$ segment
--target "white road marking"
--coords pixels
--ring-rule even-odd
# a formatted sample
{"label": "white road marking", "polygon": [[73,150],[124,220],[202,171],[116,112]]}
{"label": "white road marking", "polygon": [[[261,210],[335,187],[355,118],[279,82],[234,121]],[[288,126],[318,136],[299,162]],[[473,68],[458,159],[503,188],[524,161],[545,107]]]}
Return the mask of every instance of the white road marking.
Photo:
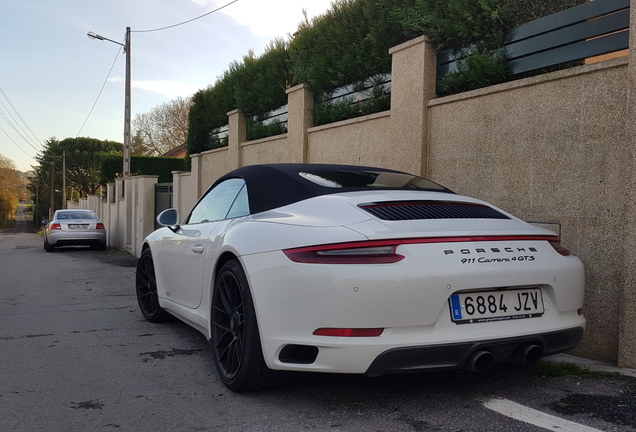
{"label": "white road marking", "polygon": [[492,399],[484,402],[485,407],[505,416],[546,429],[561,432],[603,432],[599,430],[573,422],[529,408],[523,405],[504,399]]}

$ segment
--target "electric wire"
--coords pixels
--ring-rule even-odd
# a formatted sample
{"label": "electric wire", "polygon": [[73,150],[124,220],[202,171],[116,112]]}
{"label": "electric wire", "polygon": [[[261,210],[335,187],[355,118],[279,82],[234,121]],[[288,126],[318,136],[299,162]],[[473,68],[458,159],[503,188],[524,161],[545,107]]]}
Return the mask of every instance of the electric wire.
{"label": "electric wire", "polygon": [[[10,99],[0,85],[0,93],[12,109],[10,110],[0,97],[0,106],[4,109],[0,109],[0,116],[10,128],[14,130],[24,141],[36,151],[41,151],[38,147],[38,139],[13,104]],[[15,116],[12,114],[12,110],[18,118],[20,122],[17,121]],[[28,132],[32,135],[30,137]],[[35,141],[31,138],[34,137]]]}
{"label": "electric wire", "polygon": [[[31,143],[23,134],[24,130],[22,128],[22,132],[18,129],[19,125],[15,126],[15,119],[12,117],[10,112],[6,113],[0,110],[0,118],[18,135],[31,147],[36,151],[41,151]],[[0,105],[5,106],[0,99]],[[7,117],[7,113],[11,118]],[[13,124],[12,121],[10,121],[13,120]]]}
{"label": "electric wire", "polygon": [[121,45],[113,62],[104,82],[101,87],[97,96],[87,116],[79,130],[76,135],[76,139],[79,135],[88,121],[96,105],[99,100],[111,74],[122,50]]}
{"label": "electric wire", "polygon": [[[189,23],[209,15],[222,9],[238,1],[239,0],[233,0],[233,1],[211,11],[199,16],[189,20],[176,24],[164,27],[153,29],[144,30],[136,31],[130,31],[136,33],[143,33],[159,31],[168,29],[172,28]],[[99,99],[112,72],[118,58],[122,50],[121,46],[119,50],[104,82],[87,116],[80,129],[76,135],[76,139],[78,137],[85,126],[91,115]]]}
{"label": "electric wire", "polygon": [[[35,134],[18,111],[13,104],[11,100],[0,85],[0,92],[3,96],[22,123],[26,128],[31,135],[28,139],[34,138],[34,141],[32,141],[34,144],[39,145],[40,140]],[[15,123],[15,118],[11,115],[9,110],[7,109],[12,118]],[[22,129],[22,127],[19,128]],[[3,105],[4,107],[4,102]],[[6,110],[6,105],[5,108]]]}
{"label": "electric wire", "polygon": [[199,16],[183,22],[176,24],[159,28],[154,29],[142,30],[134,30],[136,31],[131,30],[131,32],[138,33],[152,32],[164,30],[172,28],[186,24],[194,21],[209,15],[213,13],[223,9],[239,0],[234,0],[216,9]]}
{"label": "electric wire", "polygon": [[[101,96],[111,74],[122,50],[122,47],[120,47],[107,75],[87,116],[76,135],[76,139],[78,137],[88,121]],[[160,31],[180,26],[194,21],[219,11],[238,1],[239,0],[234,0],[226,4],[211,11],[194,18],[172,25],[153,29],[130,31],[136,33],[143,33]],[[23,149],[18,146],[20,149],[28,155]],[[3,128],[3,132],[7,133]],[[4,91],[2,91],[3,95]]]}
{"label": "electric wire", "polygon": [[6,131],[0,124],[0,129],[9,139],[16,147],[24,153],[31,158],[33,158],[33,156],[26,151],[19,145],[15,141]]}

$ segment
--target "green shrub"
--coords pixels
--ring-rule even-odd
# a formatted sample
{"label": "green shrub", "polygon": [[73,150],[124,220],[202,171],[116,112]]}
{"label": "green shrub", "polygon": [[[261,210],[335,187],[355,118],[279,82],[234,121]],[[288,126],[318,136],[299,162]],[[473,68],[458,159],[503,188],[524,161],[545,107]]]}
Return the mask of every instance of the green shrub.
{"label": "green shrub", "polygon": [[501,51],[489,51],[485,52],[475,51],[470,54],[458,62],[458,71],[448,73],[438,81],[437,88],[437,92],[442,95],[467,91],[492,85],[503,82],[509,77],[509,66],[506,61],[505,57]]}
{"label": "green shrub", "polygon": [[[314,105],[313,122],[315,126],[321,125],[358,117],[388,110],[390,109],[390,92],[385,89],[382,85],[382,79],[374,81],[370,93],[369,98],[355,103],[354,97],[352,96],[331,101],[319,102]],[[352,90],[357,91],[367,88],[368,84],[364,82],[358,82]]]}
{"label": "green shrub", "polygon": [[248,140],[255,140],[268,137],[287,133],[287,123],[276,122],[268,124],[265,124],[261,121],[248,121],[246,125],[246,134]]}
{"label": "green shrub", "polygon": [[[189,155],[227,145],[227,140],[214,139],[212,131],[227,124],[227,112],[238,108],[248,117],[257,117],[256,122],[248,125],[248,140],[284,133],[284,127],[258,125],[261,115],[286,104],[286,89],[300,83],[307,84],[314,95],[332,92],[335,88],[361,81],[377,74],[390,72],[391,64],[390,48],[420,35],[428,35],[438,51],[451,50],[456,53],[468,47],[476,51],[461,62],[458,71],[440,80],[438,87],[445,95],[506,81],[508,74],[500,49],[503,45],[507,30],[520,24],[583,3],[587,0],[335,0],[327,13],[302,23],[289,41],[274,40],[258,58],[251,51],[239,62],[234,62],[212,86],[195,94],[190,114],[190,128],[187,140]],[[314,121],[316,125],[388,109],[389,97],[383,96],[352,106],[339,102],[315,107]]]}
{"label": "green shrub", "polygon": [[388,52],[390,48],[411,38],[402,31],[400,22],[391,18],[399,8],[414,4],[415,0],[339,0],[334,2],[331,9],[324,14],[300,25],[289,46],[289,51],[295,80],[308,85],[315,94],[330,91],[337,87],[365,79],[376,74],[389,72],[391,67],[391,57]]}
{"label": "green shrub", "polygon": [[[158,183],[165,183],[172,182],[172,171],[181,171],[186,170],[185,159],[168,157],[142,156],[132,156],[130,161],[131,167],[131,176],[142,175],[155,175],[159,176]],[[121,154],[111,154],[104,157],[102,163],[100,181],[102,185],[113,182],[118,177],[122,176],[123,162]]]}
{"label": "green shrub", "polygon": [[233,62],[213,86],[195,93],[190,114],[190,127],[187,141],[189,154],[193,154],[227,145],[227,140],[214,139],[212,131],[227,124],[227,113],[238,108],[248,117],[269,112],[287,103],[286,89],[291,85],[292,77],[286,43],[281,40],[275,40],[269,44],[262,56],[255,57],[253,51],[244,56],[242,62]]}

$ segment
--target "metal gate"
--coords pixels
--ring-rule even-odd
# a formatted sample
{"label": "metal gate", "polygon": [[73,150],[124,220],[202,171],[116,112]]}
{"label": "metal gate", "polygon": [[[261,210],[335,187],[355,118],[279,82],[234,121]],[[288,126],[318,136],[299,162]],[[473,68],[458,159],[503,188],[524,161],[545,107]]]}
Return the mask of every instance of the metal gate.
{"label": "metal gate", "polygon": [[173,183],[157,183],[155,186],[155,219],[154,223],[155,225],[155,229],[159,228],[156,218],[162,211],[172,207],[173,199],[172,201],[173,191]]}

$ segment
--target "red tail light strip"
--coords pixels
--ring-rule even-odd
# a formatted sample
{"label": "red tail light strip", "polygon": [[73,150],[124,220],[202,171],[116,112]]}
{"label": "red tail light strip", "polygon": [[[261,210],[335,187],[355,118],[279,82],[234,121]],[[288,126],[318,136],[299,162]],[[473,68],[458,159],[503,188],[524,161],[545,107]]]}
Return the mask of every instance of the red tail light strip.
{"label": "red tail light strip", "polygon": [[355,242],[289,249],[283,251],[290,260],[301,263],[346,264],[371,264],[394,263],[402,260],[404,256],[396,253],[397,246],[405,244],[420,244],[439,243],[509,241],[548,241],[558,253],[565,256],[570,255],[570,251],[561,246],[559,238],[555,236],[512,235],[514,236],[476,236],[442,237],[420,238]]}
{"label": "red tail light strip", "polygon": [[321,328],[314,331],[314,335],[324,336],[341,337],[375,337],[379,336],[383,333],[384,329],[382,328]]}

